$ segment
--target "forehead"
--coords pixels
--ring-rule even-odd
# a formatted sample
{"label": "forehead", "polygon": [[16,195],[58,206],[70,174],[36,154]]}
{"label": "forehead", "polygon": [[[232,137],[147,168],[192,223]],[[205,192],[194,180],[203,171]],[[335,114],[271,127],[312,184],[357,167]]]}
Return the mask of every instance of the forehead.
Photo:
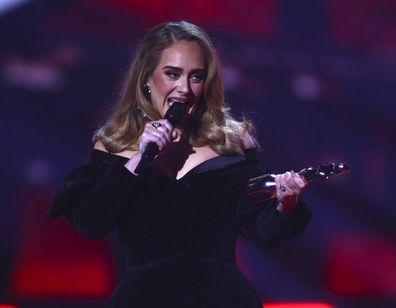
{"label": "forehead", "polygon": [[197,68],[204,69],[205,65],[205,59],[203,51],[199,44],[195,42],[181,41],[177,41],[162,51],[158,67],[170,66],[181,67],[192,67]]}

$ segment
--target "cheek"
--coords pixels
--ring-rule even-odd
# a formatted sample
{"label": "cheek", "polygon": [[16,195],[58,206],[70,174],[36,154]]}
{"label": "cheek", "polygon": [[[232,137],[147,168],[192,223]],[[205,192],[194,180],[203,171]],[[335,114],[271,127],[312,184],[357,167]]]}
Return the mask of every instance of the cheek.
{"label": "cheek", "polygon": [[195,84],[197,85],[193,85],[192,88],[193,94],[194,92],[195,99],[199,101],[200,99],[203,94],[204,84]]}
{"label": "cheek", "polygon": [[194,87],[193,86],[192,90],[194,94],[194,102],[192,106],[191,106],[189,110],[189,114],[192,114],[198,107],[198,106],[201,102],[203,94],[203,85],[198,85]]}
{"label": "cheek", "polygon": [[166,91],[169,87],[169,85],[167,81],[161,76],[157,76],[152,79],[152,90],[156,92],[158,92],[158,94],[162,94],[162,92]]}

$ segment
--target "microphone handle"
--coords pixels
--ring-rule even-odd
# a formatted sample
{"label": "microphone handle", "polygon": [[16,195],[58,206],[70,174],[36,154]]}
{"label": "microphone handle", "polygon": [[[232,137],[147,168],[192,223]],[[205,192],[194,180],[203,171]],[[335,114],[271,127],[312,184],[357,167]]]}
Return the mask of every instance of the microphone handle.
{"label": "microphone handle", "polygon": [[[174,100],[171,106],[165,114],[164,119],[167,119],[173,127],[176,127],[183,119],[187,111],[187,107],[185,103],[178,101]],[[157,144],[151,141],[146,147],[144,152],[142,155],[141,159],[138,164],[134,171],[137,174],[141,174],[145,173],[149,164],[159,152],[159,148]]]}
{"label": "microphone handle", "polygon": [[157,144],[153,142],[152,142],[147,145],[145,150],[139,162],[134,171],[137,174],[141,174],[145,172],[148,165],[154,158],[159,152],[159,149]]}

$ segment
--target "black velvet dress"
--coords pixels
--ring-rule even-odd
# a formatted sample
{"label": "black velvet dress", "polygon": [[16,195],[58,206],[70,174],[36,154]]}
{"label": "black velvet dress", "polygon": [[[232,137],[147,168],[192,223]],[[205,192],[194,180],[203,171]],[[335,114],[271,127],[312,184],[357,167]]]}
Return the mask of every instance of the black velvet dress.
{"label": "black velvet dress", "polygon": [[237,237],[240,233],[264,249],[301,233],[310,221],[311,213],[301,201],[292,213],[284,214],[276,210],[276,201],[257,203],[247,199],[245,191],[247,180],[264,172],[260,167],[255,148],[245,151],[245,156],[219,156],[200,164],[178,180],[151,169],[146,175],[137,177],[131,173],[123,166],[128,159],[93,149],[89,162],[71,171],[64,179],[59,189],[50,212],[51,216],[66,215],[76,230],[86,237],[95,238],[103,236],[116,229],[126,255],[127,269],[109,302],[109,307],[124,308],[156,308],[161,307],[184,308],[260,308],[261,304],[255,292],[235,263],[234,250]]}

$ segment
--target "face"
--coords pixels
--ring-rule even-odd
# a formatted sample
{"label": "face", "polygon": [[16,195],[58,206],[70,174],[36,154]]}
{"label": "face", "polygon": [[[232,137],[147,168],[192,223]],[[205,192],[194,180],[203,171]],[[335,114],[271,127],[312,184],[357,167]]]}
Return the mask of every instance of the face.
{"label": "face", "polygon": [[202,96],[206,72],[205,69],[205,60],[203,52],[201,48],[196,42],[178,41],[162,51],[159,63],[152,74],[148,79],[147,84],[151,90],[151,101],[161,115],[163,117],[170,106],[173,99],[187,103],[188,115],[194,111]]}

